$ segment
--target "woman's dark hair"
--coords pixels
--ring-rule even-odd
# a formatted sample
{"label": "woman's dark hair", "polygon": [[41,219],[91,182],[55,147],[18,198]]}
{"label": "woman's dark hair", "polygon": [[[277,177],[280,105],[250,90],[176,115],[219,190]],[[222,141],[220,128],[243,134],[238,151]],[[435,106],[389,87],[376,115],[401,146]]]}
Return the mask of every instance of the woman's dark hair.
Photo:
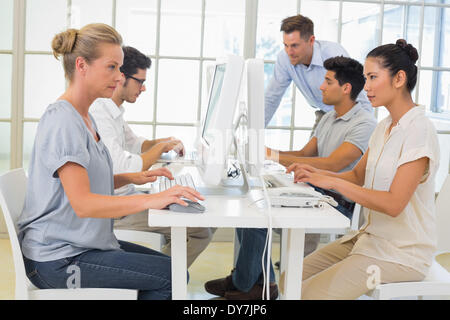
{"label": "woman's dark hair", "polygon": [[380,59],[381,67],[388,69],[392,77],[402,70],[405,72],[407,77],[407,88],[410,93],[413,90],[417,81],[417,67],[415,64],[419,57],[416,48],[409,44],[403,39],[398,39],[395,44],[388,44],[377,47],[368,53],[367,58],[371,57]]}
{"label": "woman's dark hair", "polygon": [[357,61],[353,59],[346,57],[338,56],[325,60],[323,64],[326,70],[335,72],[335,77],[341,87],[343,85],[346,83],[350,83],[352,87],[350,97],[354,102],[363,88],[365,82],[363,72],[363,66]]}
{"label": "woman's dark hair", "polygon": [[119,70],[127,76],[132,76],[138,72],[138,69],[146,69],[150,68],[151,64],[151,59],[133,47],[127,46],[122,47],[124,53],[124,57],[123,64]]}

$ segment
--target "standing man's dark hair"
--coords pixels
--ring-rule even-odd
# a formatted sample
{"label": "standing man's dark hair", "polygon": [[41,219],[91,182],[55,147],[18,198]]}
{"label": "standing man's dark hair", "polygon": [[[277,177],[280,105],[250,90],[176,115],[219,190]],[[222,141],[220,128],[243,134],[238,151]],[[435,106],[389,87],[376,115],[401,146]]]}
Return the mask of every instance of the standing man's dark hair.
{"label": "standing man's dark hair", "polygon": [[324,61],[324,67],[329,71],[335,72],[335,77],[338,82],[341,86],[346,83],[350,83],[352,87],[350,97],[354,102],[363,88],[365,82],[363,72],[363,66],[357,61],[351,58],[340,56],[337,57],[330,58]]}
{"label": "standing man's dark hair", "polygon": [[280,30],[288,34],[289,34],[295,31],[299,31],[301,36],[304,40],[308,40],[312,36],[314,35],[314,25],[312,21],[307,17],[303,16],[299,14],[299,15],[288,17],[283,20],[281,26]]}
{"label": "standing man's dark hair", "polygon": [[125,45],[122,49],[124,53],[124,57],[123,64],[120,68],[120,71],[125,74],[127,78],[137,73],[139,69],[146,69],[150,68],[151,64],[151,59],[136,49]]}

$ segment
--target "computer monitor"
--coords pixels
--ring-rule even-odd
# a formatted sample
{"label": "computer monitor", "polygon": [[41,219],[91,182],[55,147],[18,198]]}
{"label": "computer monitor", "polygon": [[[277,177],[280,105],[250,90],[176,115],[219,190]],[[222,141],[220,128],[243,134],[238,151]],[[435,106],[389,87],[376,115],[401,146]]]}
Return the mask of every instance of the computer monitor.
{"label": "computer monitor", "polygon": [[264,165],[265,155],[265,133],[264,80],[264,61],[261,59],[248,59],[245,63],[245,70],[242,84],[243,88],[243,98],[245,102],[247,114],[247,132],[248,136],[247,143],[245,150],[245,160],[247,169],[250,176],[257,177]]}
{"label": "computer monitor", "polygon": [[218,60],[215,66],[214,74],[209,94],[207,110],[197,146],[198,159],[196,163],[203,180],[208,185],[219,186],[226,170],[227,160],[231,145],[233,141],[233,121],[240,89],[240,85],[244,66],[244,61],[242,57],[229,55],[223,60]]}
{"label": "computer monitor", "polygon": [[219,109],[218,108],[220,95],[221,95],[226,67],[226,63],[222,63],[220,64],[216,64],[213,77],[212,85],[210,91],[208,106],[206,115],[202,130],[202,138],[208,146],[211,145],[214,139],[214,131],[215,127],[213,125],[217,124],[218,120],[217,117]]}

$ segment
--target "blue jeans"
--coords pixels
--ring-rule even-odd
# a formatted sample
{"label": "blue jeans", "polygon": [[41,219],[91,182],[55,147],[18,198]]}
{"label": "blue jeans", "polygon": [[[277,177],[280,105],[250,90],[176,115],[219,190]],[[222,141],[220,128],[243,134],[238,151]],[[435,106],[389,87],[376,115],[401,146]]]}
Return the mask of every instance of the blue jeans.
{"label": "blue jeans", "polygon": [[[263,284],[262,265],[261,257],[263,253],[267,234],[267,229],[246,228],[237,228],[236,232],[240,243],[240,247],[235,269],[232,275],[233,285],[241,291],[248,292],[256,283]],[[335,208],[350,219],[353,213],[345,203],[340,204]],[[275,282],[275,276],[272,264],[270,260],[270,282]],[[323,189],[312,186],[318,191],[324,194]],[[264,268],[266,268],[266,253],[264,260]]]}
{"label": "blue jeans", "polygon": [[[162,300],[171,299],[171,262],[170,257],[148,248],[124,241],[119,241],[122,250],[90,250],[76,256],[45,262],[37,262],[24,257],[26,273],[31,282],[37,287],[42,289],[57,288],[65,288],[77,286],[84,288],[110,288],[133,289],[138,290],[138,300]],[[74,276],[74,270],[78,270],[78,283]]]}
{"label": "blue jeans", "polygon": [[[267,229],[245,228],[237,228],[236,232],[240,245],[238,256],[235,269],[232,275],[233,284],[241,291],[248,292],[256,283],[263,284],[262,263],[262,259],[267,233]],[[270,282],[275,282],[275,276],[272,264],[270,260]],[[264,265],[266,269],[266,263],[267,251],[263,261]]]}

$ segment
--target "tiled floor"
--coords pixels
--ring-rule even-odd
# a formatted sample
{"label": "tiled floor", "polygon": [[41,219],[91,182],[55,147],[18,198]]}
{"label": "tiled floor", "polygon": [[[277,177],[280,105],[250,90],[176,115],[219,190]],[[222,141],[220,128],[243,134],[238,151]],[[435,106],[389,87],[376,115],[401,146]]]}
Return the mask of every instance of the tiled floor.
{"label": "tiled floor", "polygon": [[[229,274],[233,265],[233,242],[212,242],[206,249],[189,268],[190,280],[188,287],[188,294],[187,299],[197,299],[201,300],[210,299],[215,299],[218,297],[208,294],[204,289],[204,283],[209,280],[223,277]],[[0,300],[10,299],[14,299],[14,294],[15,276],[11,251],[9,240],[5,239],[0,239]],[[273,245],[272,256],[275,262],[279,257],[279,245]]]}

